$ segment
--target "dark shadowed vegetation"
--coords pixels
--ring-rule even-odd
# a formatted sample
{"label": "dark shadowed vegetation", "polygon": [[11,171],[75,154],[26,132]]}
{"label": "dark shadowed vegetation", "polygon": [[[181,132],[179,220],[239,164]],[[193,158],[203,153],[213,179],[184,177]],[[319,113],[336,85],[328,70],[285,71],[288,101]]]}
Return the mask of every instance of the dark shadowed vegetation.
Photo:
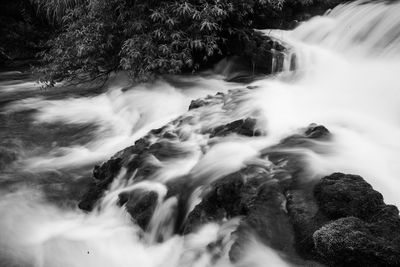
{"label": "dark shadowed vegetation", "polygon": [[36,6],[25,0],[2,0],[0,3],[0,67],[11,63],[16,59],[30,59],[34,57],[36,53],[44,49],[44,43],[49,37],[49,29],[46,17],[38,15]]}
{"label": "dark shadowed vegetation", "polygon": [[[124,70],[128,71],[134,81],[146,81],[160,74],[190,73],[210,66],[222,58],[234,55],[244,58],[247,65],[257,68],[259,64],[259,58],[268,54],[273,47],[265,44],[268,38],[258,33],[254,28],[285,28],[292,27],[296,20],[306,19],[308,12],[321,13],[329,7],[338,4],[340,0],[325,1],[319,0],[190,0],[186,1],[175,0],[31,0],[29,1],[13,1],[13,17],[18,19],[10,26],[2,29],[7,41],[0,46],[1,57],[11,59],[17,56],[9,56],[12,50],[7,44],[23,43],[22,47],[15,47],[21,55],[25,50],[31,55],[39,51],[38,57],[41,61],[41,67],[37,68],[43,82],[50,86],[61,80],[74,81],[86,81],[104,77],[113,71]],[[10,20],[6,15],[0,19]],[[20,26],[24,29],[13,29]]]}

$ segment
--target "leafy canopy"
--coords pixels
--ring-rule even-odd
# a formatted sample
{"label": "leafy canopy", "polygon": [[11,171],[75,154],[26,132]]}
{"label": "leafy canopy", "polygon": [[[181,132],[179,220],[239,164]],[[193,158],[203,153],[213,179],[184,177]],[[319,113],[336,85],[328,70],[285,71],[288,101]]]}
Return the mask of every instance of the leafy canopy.
{"label": "leafy canopy", "polygon": [[[59,25],[59,31],[48,43],[49,49],[43,53],[43,67],[38,70],[42,73],[42,81],[51,86],[58,81],[65,80],[84,81],[106,76],[111,72],[118,70],[128,70],[134,81],[145,81],[161,74],[174,74],[184,72],[193,72],[201,68],[209,66],[225,56],[234,55],[243,56],[254,64],[261,61],[259,55],[268,52],[263,50],[271,48],[263,46],[263,37],[253,30],[255,20],[261,16],[265,22],[265,14],[278,14],[284,5],[304,6],[319,3],[323,0],[294,0],[285,2],[285,0],[31,0],[46,12],[50,20]],[[327,2],[339,2],[342,0],[330,0]]]}
{"label": "leafy canopy", "polygon": [[42,81],[50,85],[61,80],[87,80],[102,77],[115,70],[127,70],[135,81],[148,80],[158,74],[171,74],[195,71],[212,63],[224,56],[243,53],[245,47],[257,47],[257,45],[246,45],[261,37],[252,28],[253,19],[257,12],[261,12],[266,9],[280,9],[284,0],[121,0],[32,0],[45,9],[49,17],[61,25],[57,35],[48,42],[49,49],[43,53],[43,67],[38,70],[43,74]]}

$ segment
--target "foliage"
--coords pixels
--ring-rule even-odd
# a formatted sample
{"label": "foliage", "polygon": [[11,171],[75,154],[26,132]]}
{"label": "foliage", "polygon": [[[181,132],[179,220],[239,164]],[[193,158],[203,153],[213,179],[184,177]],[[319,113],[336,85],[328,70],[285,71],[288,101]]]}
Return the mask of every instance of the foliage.
{"label": "foliage", "polygon": [[4,65],[6,61],[9,62],[16,58],[33,58],[36,53],[41,49],[41,41],[48,38],[48,29],[46,21],[42,20],[37,14],[34,7],[27,0],[2,0],[0,3],[0,65]]}
{"label": "foliage", "polygon": [[[262,44],[264,38],[252,28],[257,27],[283,27],[282,20],[282,11],[288,6],[302,7],[321,3],[323,0],[179,0],[31,0],[46,12],[47,16],[58,24],[60,28],[56,36],[48,42],[49,49],[43,53],[43,67],[38,70],[42,73],[42,81],[51,86],[56,82],[62,80],[89,80],[104,76],[113,71],[120,70],[128,70],[134,81],[145,81],[161,74],[174,74],[184,72],[193,72],[209,66],[225,56],[238,55],[248,59],[254,67],[255,61],[259,61],[259,55],[267,52],[257,50],[266,46]],[[327,2],[337,2],[342,0],[330,0]]]}
{"label": "foliage", "polygon": [[54,23],[59,23],[63,20],[62,19],[67,13],[69,9],[72,9],[78,5],[83,3],[85,1],[83,0],[29,0],[38,8],[39,12],[44,12],[49,20]]}
{"label": "foliage", "polygon": [[[252,30],[252,22],[256,10],[260,12],[264,9],[280,9],[284,0],[190,0],[186,1],[178,0],[87,0],[79,3],[75,0],[71,0],[74,4],[65,14],[62,18],[62,31],[52,40],[48,44],[52,48],[44,53],[44,67],[40,69],[43,75],[42,81],[52,85],[57,81],[65,79],[70,80],[79,80],[94,79],[115,70],[128,70],[134,80],[141,81],[150,79],[156,75],[169,73],[192,72],[210,64],[226,55],[243,53],[246,43],[253,42],[254,36],[258,34]],[[50,11],[56,13],[60,15],[60,11]],[[34,0],[39,3],[44,0]]]}
{"label": "foliage", "polygon": [[116,7],[111,4],[115,0],[104,1],[104,6],[96,6],[94,1],[87,5],[80,5],[70,11],[62,18],[66,28],[48,42],[48,44],[51,49],[43,53],[43,61],[46,65],[38,70],[43,74],[41,81],[49,85],[53,85],[55,81],[65,80],[64,79],[77,81],[82,80],[94,79],[107,74],[112,71],[117,69],[119,64],[118,53],[118,47],[120,47],[122,42],[122,26],[118,21],[114,21],[116,11],[109,12],[108,8],[113,11]]}

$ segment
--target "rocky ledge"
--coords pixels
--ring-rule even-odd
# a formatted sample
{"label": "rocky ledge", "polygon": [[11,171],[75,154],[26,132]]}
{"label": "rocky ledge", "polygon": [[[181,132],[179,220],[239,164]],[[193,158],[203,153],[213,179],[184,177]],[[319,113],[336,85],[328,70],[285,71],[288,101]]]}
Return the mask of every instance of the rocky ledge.
{"label": "rocky ledge", "polygon": [[[127,210],[134,222],[145,231],[150,231],[152,217],[160,203],[172,203],[168,218],[164,220],[164,225],[170,225],[171,234],[188,235],[209,222],[223,224],[231,219],[239,218],[238,224],[230,235],[232,243],[228,249],[230,260],[234,262],[240,261],[251,236],[256,236],[261,243],[274,249],[288,262],[295,265],[328,266],[400,266],[400,221],[398,208],[385,204],[382,195],[358,175],[336,173],[323,177],[313,175],[307,168],[307,157],[301,151],[309,151],[319,154],[333,136],[325,126],[313,124],[282,140],[278,144],[262,149],[255,159],[248,162],[238,170],[222,174],[216,179],[210,179],[209,174],[200,174],[192,170],[167,176],[164,171],[169,162],[191,158],[202,158],[213,146],[226,139],[240,140],[261,139],[268,134],[259,125],[259,116],[255,113],[237,114],[235,106],[251,89],[244,89],[192,101],[189,112],[159,129],[153,130],[130,147],[119,152],[108,161],[94,168],[92,182],[79,205],[81,209],[89,211],[96,207],[101,209],[101,199],[109,191],[112,184],[123,185],[116,204]],[[162,190],[146,187],[134,187],[144,181],[162,184]],[[223,251],[215,249],[224,245],[223,241],[209,244],[209,251]],[[156,239],[160,242],[169,237],[165,233],[165,228],[161,228]],[[198,196],[198,202],[192,202],[193,196]],[[216,252],[215,257],[221,256]]]}

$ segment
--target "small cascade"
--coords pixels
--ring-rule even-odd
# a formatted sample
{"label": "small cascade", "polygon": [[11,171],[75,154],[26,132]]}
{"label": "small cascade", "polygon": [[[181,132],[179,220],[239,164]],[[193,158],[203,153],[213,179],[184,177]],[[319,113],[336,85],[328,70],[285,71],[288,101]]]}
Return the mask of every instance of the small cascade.
{"label": "small cascade", "polygon": [[[333,266],[350,264],[352,259],[380,261],[382,266],[397,266],[399,226],[398,211],[392,204],[399,206],[400,170],[400,75],[400,2],[358,1],[336,7],[325,15],[313,18],[291,31],[262,31],[274,40],[272,54],[263,59],[273,75],[266,76],[245,85],[226,81],[233,71],[228,61],[221,63],[212,75],[168,77],[155,83],[128,87],[112,83],[106,92],[60,99],[48,97],[28,97],[9,103],[1,114],[2,121],[14,116],[30,127],[32,134],[38,127],[48,130],[46,137],[34,144],[41,147],[31,150],[18,143],[21,153],[0,177],[3,184],[12,184],[10,192],[2,192],[0,201],[0,266],[67,267],[120,267],[124,266],[175,267],[318,266],[326,261]],[[60,188],[66,184],[65,179],[71,183],[81,180],[89,181],[80,187],[86,188],[78,208],[57,206],[40,190],[46,181],[57,181]],[[384,254],[375,253],[371,259],[362,255],[357,237]],[[93,170],[93,178],[86,180],[89,174],[80,170],[103,161]],[[350,250],[354,257],[339,257],[337,248]],[[349,228],[357,238],[343,238]],[[61,137],[55,134],[60,129],[67,129]],[[341,211],[332,210],[330,205],[336,205]],[[14,135],[23,136],[19,127]],[[341,198],[336,197],[335,190],[340,190]],[[11,86],[2,82],[1,88]]]}

